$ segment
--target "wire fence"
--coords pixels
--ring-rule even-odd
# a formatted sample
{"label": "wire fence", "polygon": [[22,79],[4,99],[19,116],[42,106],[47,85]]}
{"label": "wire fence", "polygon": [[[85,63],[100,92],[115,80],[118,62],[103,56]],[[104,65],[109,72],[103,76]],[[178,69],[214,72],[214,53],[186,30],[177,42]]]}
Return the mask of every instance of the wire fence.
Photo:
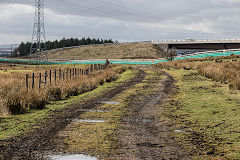
{"label": "wire fence", "polygon": [[51,85],[49,86],[54,85],[56,86],[58,82],[60,82],[65,81],[70,83],[72,79],[73,80],[80,79],[81,77],[85,75],[89,75],[94,71],[103,70],[107,68],[107,64],[93,64],[89,66],[82,68],[67,68],[61,69],[63,68],[57,69],[51,69],[47,71],[38,73],[26,74],[25,82],[26,88],[27,92],[28,91],[31,89],[37,89],[40,91],[44,86]]}

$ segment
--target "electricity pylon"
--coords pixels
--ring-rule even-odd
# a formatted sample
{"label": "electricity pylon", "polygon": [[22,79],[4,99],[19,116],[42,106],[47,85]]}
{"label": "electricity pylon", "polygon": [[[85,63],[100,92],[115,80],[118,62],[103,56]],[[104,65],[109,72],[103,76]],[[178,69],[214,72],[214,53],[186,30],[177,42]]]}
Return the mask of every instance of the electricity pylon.
{"label": "electricity pylon", "polygon": [[44,0],[35,0],[35,12],[34,25],[32,37],[32,42],[30,50],[30,53],[34,53],[38,52],[38,53],[46,50],[46,40],[45,36],[44,19]]}

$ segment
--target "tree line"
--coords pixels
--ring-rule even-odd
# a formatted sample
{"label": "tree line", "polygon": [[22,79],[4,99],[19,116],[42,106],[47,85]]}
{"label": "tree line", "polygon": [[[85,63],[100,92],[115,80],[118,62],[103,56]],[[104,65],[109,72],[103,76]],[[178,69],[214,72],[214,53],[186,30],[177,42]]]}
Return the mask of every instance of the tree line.
{"label": "tree line", "polygon": [[[111,39],[105,39],[107,40],[91,38],[87,37],[89,38],[84,38],[80,39],[76,38],[70,38],[68,39],[64,38],[58,41],[59,40],[51,41],[47,41],[45,45],[46,45],[46,50],[56,49],[59,48],[68,47],[84,45],[97,44],[113,43],[115,42]],[[11,56],[15,57],[19,56],[17,54],[19,51],[20,55],[20,56],[24,56],[30,53],[30,50],[32,43],[28,42],[24,43],[25,42],[21,42],[20,46],[14,50],[13,55]],[[33,48],[36,47],[36,44],[33,44]],[[42,48],[44,48],[44,44],[42,42]]]}

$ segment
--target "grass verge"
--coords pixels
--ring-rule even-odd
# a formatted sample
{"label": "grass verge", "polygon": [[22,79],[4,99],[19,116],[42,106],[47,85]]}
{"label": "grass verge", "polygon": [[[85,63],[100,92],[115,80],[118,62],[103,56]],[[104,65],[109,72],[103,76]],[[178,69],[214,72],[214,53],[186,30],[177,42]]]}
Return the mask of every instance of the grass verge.
{"label": "grass verge", "polygon": [[35,128],[39,128],[38,123],[44,121],[45,118],[53,115],[57,111],[69,106],[69,105],[82,101],[88,100],[106,92],[115,87],[119,85],[123,82],[134,77],[135,77],[138,72],[137,70],[127,70],[119,76],[119,79],[113,82],[109,83],[105,83],[92,91],[81,94],[79,96],[71,97],[67,100],[52,102],[48,105],[47,104],[46,109],[42,110],[29,110],[28,112],[21,115],[15,115],[7,117],[0,117],[0,140],[4,140],[8,139],[12,137],[19,136],[34,129]]}
{"label": "grass verge", "polygon": [[166,70],[169,74],[173,75],[177,81],[178,91],[177,95],[166,105],[166,116],[173,120],[174,129],[178,131],[173,134],[179,142],[184,145],[189,152],[193,155],[193,159],[240,159],[240,95],[235,91],[230,91],[227,85],[212,81],[197,74],[197,71],[187,70],[181,70],[172,69]]}

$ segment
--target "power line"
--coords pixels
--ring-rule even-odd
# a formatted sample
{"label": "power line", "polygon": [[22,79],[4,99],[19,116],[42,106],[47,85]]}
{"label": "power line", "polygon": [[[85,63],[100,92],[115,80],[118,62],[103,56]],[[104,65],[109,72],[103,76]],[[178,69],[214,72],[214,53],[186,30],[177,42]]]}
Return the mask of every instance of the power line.
{"label": "power line", "polygon": [[[46,40],[45,36],[44,19],[44,0],[35,0],[35,13],[34,24],[32,38],[32,42],[30,50],[31,53],[39,52],[47,50],[46,49]],[[43,43],[43,47],[42,45]]]}

